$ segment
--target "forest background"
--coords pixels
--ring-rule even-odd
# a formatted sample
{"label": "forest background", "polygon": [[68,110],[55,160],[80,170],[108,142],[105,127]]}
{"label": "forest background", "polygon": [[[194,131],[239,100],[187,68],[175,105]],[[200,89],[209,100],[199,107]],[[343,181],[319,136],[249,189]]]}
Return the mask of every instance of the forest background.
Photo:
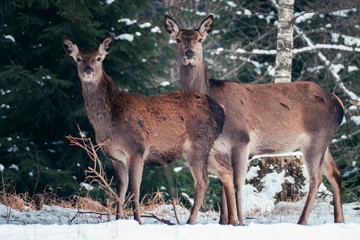
{"label": "forest background", "polygon": [[[214,30],[204,43],[205,59],[212,78],[223,79],[248,83],[263,83],[274,82],[277,28],[277,9],[275,0],[264,0],[226,1],[220,0],[204,1],[194,0],[190,1],[168,0],[149,1],[141,0],[83,0],[79,1],[65,0],[3,0],[0,4],[0,165],[2,185],[11,184],[20,193],[27,193],[31,196],[38,193],[54,193],[62,198],[74,195],[86,196],[88,190],[80,187],[85,177],[85,171],[92,163],[85,151],[69,145],[66,135],[79,136],[78,125],[82,128],[82,135],[94,139],[94,133],[86,115],[75,63],[65,53],[61,45],[62,36],[66,35],[80,46],[96,48],[107,33],[112,33],[116,39],[112,53],[104,61],[105,70],[119,89],[151,96],[179,89],[178,64],[176,54],[176,43],[171,42],[163,26],[164,15],[169,14],[184,28],[196,28],[208,14],[213,13],[215,18]],[[345,119],[330,145],[332,154],[342,170],[343,190],[343,202],[358,201],[360,196],[360,134],[360,111],[349,103],[350,99],[359,101],[360,89],[359,75],[360,71],[360,3],[356,0],[295,0],[294,11],[294,44],[292,72],[292,81],[313,81],[339,96],[345,105]],[[149,166],[145,168],[141,188],[142,195],[160,191],[168,197],[172,194],[186,205],[191,205],[189,196],[193,196],[193,180],[185,161],[179,160],[166,167]],[[206,201],[216,209],[221,195],[218,179],[211,178]],[[104,199],[104,190],[94,185],[89,193],[92,198]],[[109,178],[114,175],[111,162],[102,157],[103,163]]]}

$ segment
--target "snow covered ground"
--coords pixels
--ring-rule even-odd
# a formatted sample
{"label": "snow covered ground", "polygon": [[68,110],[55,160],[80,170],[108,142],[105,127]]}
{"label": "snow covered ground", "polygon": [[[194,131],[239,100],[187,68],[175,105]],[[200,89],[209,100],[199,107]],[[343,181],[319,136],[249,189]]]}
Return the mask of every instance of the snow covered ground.
{"label": "snow covered ground", "polygon": [[[0,205],[0,240],[7,240],[17,239],[26,240],[39,239],[43,240],[70,239],[99,239],[103,240],[112,239],[208,239],[244,238],[248,240],[255,239],[317,239],[358,239],[360,232],[360,203],[343,204],[346,224],[333,224],[333,208],[327,200],[320,200],[315,204],[311,213],[308,226],[301,226],[296,224],[304,203],[300,201],[296,203],[282,202],[276,205],[273,210],[259,209],[248,209],[245,219],[245,226],[226,226],[217,224],[219,217],[216,212],[199,213],[197,225],[186,225],[185,223],[189,215],[188,210],[176,205],[176,211],[181,225],[170,226],[160,223],[153,218],[142,218],[144,224],[140,225],[134,220],[116,220],[107,221],[107,217],[96,214],[84,213],[75,209],[67,209],[54,206],[52,207],[46,206],[40,211],[32,211],[22,212]],[[154,214],[158,217],[176,223],[172,205],[162,205],[148,213]]]}

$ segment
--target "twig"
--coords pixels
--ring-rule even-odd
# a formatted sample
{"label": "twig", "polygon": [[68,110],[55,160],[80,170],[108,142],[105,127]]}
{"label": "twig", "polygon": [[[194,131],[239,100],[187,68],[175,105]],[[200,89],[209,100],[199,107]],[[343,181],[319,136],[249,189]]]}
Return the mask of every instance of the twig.
{"label": "twig", "polygon": [[176,209],[174,202],[174,199],[172,199],[172,202],[171,200],[173,207],[173,209],[175,217],[176,220],[178,225],[180,224],[177,214]]}
{"label": "twig", "polygon": [[92,211],[82,211],[78,210],[71,220],[68,221],[68,224],[71,224],[76,217],[81,214],[89,214],[104,215],[109,215],[106,213],[104,213]]}
{"label": "twig", "polygon": [[[70,141],[70,145],[79,147],[85,150],[88,155],[95,165],[92,167],[88,167],[88,170],[85,170],[86,177],[85,178],[84,183],[89,182],[90,186],[91,186],[93,182],[96,182],[105,189],[106,193],[114,198],[123,205],[123,203],[119,196],[116,193],[111,186],[113,179],[112,177],[109,182],[105,173],[101,162],[96,152],[103,146],[109,144],[110,140],[104,142],[97,145],[93,145],[91,138],[83,138],[85,137],[78,138],[70,135],[65,137]],[[78,129],[80,133],[82,132],[78,124]],[[80,190],[83,188],[81,186]]]}
{"label": "twig", "polygon": [[148,215],[141,215],[141,217],[148,218],[153,218],[160,222],[164,223],[168,225],[177,225],[175,224],[170,222],[170,220],[161,219],[154,214],[150,213],[144,213]]}

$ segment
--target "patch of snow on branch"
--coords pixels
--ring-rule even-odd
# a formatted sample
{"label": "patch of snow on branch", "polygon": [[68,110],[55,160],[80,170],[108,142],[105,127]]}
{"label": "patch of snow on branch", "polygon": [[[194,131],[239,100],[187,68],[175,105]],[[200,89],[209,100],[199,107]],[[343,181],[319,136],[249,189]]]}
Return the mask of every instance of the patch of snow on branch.
{"label": "patch of snow on branch", "polygon": [[138,27],[143,28],[147,28],[151,26],[151,23],[147,22],[143,23],[138,25],[140,26]]}
{"label": "patch of snow on branch", "polygon": [[136,23],[138,21],[136,19],[132,20],[131,20],[128,18],[122,18],[124,19],[120,19],[119,18],[118,23],[123,22],[127,25],[132,25]]}
{"label": "patch of snow on branch", "polygon": [[252,53],[257,54],[270,55],[274,55],[276,54],[276,50],[266,50],[254,49],[253,48]]}
{"label": "patch of snow on branch", "polygon": [[340,34],[336,33],[331,33],[331,38],[332,36],[331,40],[332,42],[337,43],[339,40]]}
{"label": "patch of snow on branch", "polygon": [[298,12],[294,14],[295,19],[296,17],[295,23],[298,23],[305,22],[305,21],[310,19],[314,17],[313,16],[317,13],[307,13],[303,12],[299,13]]}
{"label": "patch of snow on branch", "polygon": [[360,69],[356,66],[348,66],[348,72],[350,73],[354,71],[358,71]]}
{"label": "patch of snow on branch", "polygon": [[360,125],[360,116],[351,116],[350,118],[355,124]]}
{"label": "patch of snow on branch", "polygon": [[351,8],[353,9],[349,9],[341,10],[332,12],[330,13],[336,16],[343,17],[348,17],[348,14],[351,12],[357,12],[357,9],[355,8]]}
{"label": "patch of snow on branch", "polygon": [[343,35],[340,36],[344,39],[344,44],[348,46],[350,46],[357,45],[355,46],[360,47],[360,38],[359,38]]}
{"label": "patch of snow on branch", "polygon": [[237,4],[232,1],[228,1],[226,2],[230,7],[234,8],[237,7]]}
{"label": "patch of snow on branch", "polygon": [[323,44],[317,44],[315,45],[314,45],[298,49],[293,49],[293,53],[295,54],[299,53],[306,52],[314,50],[325,49],[333,49],[343,51],[356,52],[360,52],[360,48],[355,48],[343,45],[339,45]]}
{"label": "patch of snow on branch", "polygon": [[106,3],[109,4],[113,3],[115,1],[113,0],[106,0]]}
{"label": "patch of snow on branch", "polygon": [[161,31],[159,27],[157,26],[156,26],[150,30],[152,31],[150,32],[157,33],[161,33]]}
{"label": "patch of snow on branch", "polygon": [[196,11],[196,15],[201,16],[205,16],[208,14],[205,12]]}
{"label": "patch of snow on branch", "polygon": [[169,83],[171,82],[165,81],[164,81],[160,83],[160,86],[165,87],[171,84]]}
{"label": "patch of snow on branch", "polygon": [[19,167],[17,165],[13,164],[10,164],[12,165],[8,168],[10,169],[14,169],[15,171],[19,171]]}
{"label": "patch of snow on branch", "polygon": [[179,172],[184,168],[182,167],[176,167],[172,170],[174,170],[174,172]]}
{"label": "patch of snow on branch", "polygon": [[80,186],[85,188],[90,191],[94,189],[94,187],[89,184],[82,182],[81,181]]}
{"label": "patch of snow on branch", "polygon": [[4,38],[7,39],[12,40],[10,41],[15,42],[15,40],[13,36],[11,35],[4,35]]}
{"label": "patch of snow on branch", "polygon": [[252,12],[250,10],[246,9],[244,9],[244,14],[248,16],[251,16],[252,14]]}
{"label": "patch of snow on branch", "polygon": [[237,53],[245,53],[247,52],[243,49],[239,48],[234,51]]}
{"label": "patch of snow on branch", "polygon": [[134,36],[133,34],[124,33],[126,34],[122,34],[114,38],[116,40],[126,40],[131,42],[132,40],[133,42]]}
{"label": "patch of snow on branch", "polygon": [[180,194],[188,201],[189,201],[192,206],[193,206],[194,202],[194,199],[190,198],[191,197],[187,194],[183,192]]}

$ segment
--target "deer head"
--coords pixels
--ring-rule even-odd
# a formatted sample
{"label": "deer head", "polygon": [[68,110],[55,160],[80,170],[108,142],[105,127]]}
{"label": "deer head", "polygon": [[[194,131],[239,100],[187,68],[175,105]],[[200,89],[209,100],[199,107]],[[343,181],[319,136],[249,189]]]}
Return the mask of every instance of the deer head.
{"label": "deer head", "polygon": [[78,73],[81,80],[85,82],[98,82],[102,75],[102,62],[107,54],[111,51],[113,44],[113,39],[112,35],[108,35],[99,46],[97,50],[95,49],[79,49],[76,44],[75,44],[66,36],[64,36],[62,41],[65,52],[73,58],[77,62],[78,66]]}
{"label": "deer head", "polygon": [[166,15],[165,18],[165,27],[166,31],[170,34],[170,38],[177,41],[177,46],[178,56],[181,64],[186,65],[196,66],[198,63],[202,62],[203,58],[202,44],[206,38],[208,34],[212,31],[214,19],[213,15],[209,15],[200,25],[198,29],[194,30],[188,30],[180,29],[179,25],[170,17]]}

